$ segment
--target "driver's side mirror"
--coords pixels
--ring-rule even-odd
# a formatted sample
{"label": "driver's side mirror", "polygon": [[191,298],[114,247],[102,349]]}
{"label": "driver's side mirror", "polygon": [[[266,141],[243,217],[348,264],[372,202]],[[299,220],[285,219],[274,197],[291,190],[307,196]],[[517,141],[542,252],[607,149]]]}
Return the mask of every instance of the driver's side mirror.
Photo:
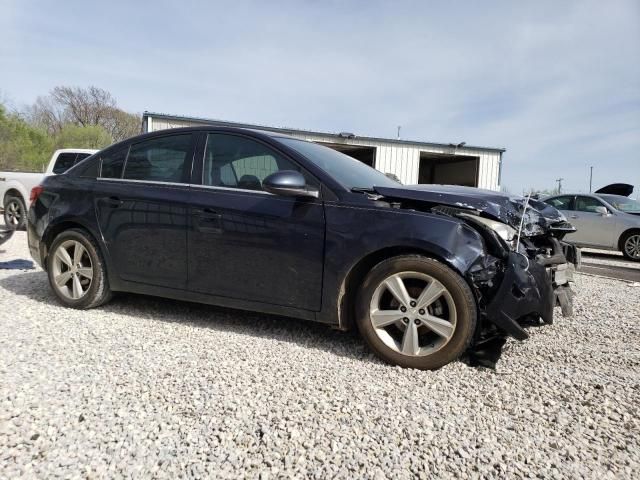
{"label": "driver's side mirror", "polygon": [[603,216],[608,216],[609,214],[609,213],[606,207],[602,206],[598,206],[595,208],[595,212],[598,213]]}
{"label": "driver's side mirror", "polygon": [[263,180],[262,185],[263,189],[270,193],[286,196],[319,198],[319,193],[318,189],[307,185],[304,176],[299,172],[292,170],[283,170],[274,173],[268,176]]}

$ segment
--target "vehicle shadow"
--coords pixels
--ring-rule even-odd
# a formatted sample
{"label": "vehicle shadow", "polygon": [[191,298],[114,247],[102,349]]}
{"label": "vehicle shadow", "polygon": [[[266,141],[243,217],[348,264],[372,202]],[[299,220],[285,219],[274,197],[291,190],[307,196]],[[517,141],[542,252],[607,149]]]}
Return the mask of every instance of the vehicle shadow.
{"label": "vehicle shadow", "polygon": [[[171,323],[185,324],[213,330],[267,338],[297,344],[306,348],[318,349],[348,358],[381,363],[364,344],[355,331],[345,332],[336,331],[326,325],[292,318],[243,311],[183,301],[125,293],[117,293],[109,303],[96,309],[134,318]],[[46,274],[41,270],[19,273],[0,279],[0,286],[18,296],[49,305],[60,305],[50,288]]]}

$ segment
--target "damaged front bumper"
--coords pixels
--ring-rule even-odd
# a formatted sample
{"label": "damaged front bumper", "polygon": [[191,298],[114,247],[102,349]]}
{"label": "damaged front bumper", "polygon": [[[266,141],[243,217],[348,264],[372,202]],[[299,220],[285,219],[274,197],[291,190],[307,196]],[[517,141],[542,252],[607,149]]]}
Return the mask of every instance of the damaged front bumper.
{"label": "damaged front bumper", "polygon": [[503,262],[504,266],[500,282],[497,288],[492,289],[490,300],[480,297],[483,301],[481,311],[481,325],[474,343],[469,353],[472,363],[491,367],[495,366],[506,337],[511,337],[521,341],[529,337],[524,327],[553,323],[554,306],[560,306],[563,316],[572,316],[573,293],[571,286],[573,279],[573,273],[580,263],[580,251],[573,246],[554,239],[554,250],[548,255],[531,258],[523,253],[511,251]]}

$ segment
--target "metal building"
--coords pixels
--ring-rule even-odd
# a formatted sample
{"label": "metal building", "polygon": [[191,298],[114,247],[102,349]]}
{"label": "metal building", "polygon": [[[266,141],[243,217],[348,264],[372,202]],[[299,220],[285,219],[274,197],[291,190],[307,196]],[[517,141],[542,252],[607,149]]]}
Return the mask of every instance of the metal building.
{"label": "metal building", "polygon": [[493,190],[500,190],[503,148],[497,148],[414,141],[401,139],[394,139],[360,136],[345,132],[337,134],[286,128],[277,128],[258,125],[200,118],[187,117],[148,112],[143,113],[143,132],[149,132],[172,128],[202,125],[226,126],[256,129],[283,133],[293,137],[319,143],[335,149],[353,157],[385,173],[393,174],[404,184],[430,183],[472,186]]}

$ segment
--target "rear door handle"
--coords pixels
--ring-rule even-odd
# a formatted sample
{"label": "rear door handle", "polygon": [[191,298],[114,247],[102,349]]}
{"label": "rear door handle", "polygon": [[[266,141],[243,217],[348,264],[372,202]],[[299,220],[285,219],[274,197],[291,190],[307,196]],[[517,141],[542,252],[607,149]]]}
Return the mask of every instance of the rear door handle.
{"label": "rear door handle", "polygon": [[113,196],[111,196],[104,200],[111,208],[116,208],[120,207],[123,203],[123,202],[120,198]]}
{"label": "rear door handle", "polygon": [[571,215],[570,218],[575,219],[579,218],[579,216],[574,214],[575,215]]}

